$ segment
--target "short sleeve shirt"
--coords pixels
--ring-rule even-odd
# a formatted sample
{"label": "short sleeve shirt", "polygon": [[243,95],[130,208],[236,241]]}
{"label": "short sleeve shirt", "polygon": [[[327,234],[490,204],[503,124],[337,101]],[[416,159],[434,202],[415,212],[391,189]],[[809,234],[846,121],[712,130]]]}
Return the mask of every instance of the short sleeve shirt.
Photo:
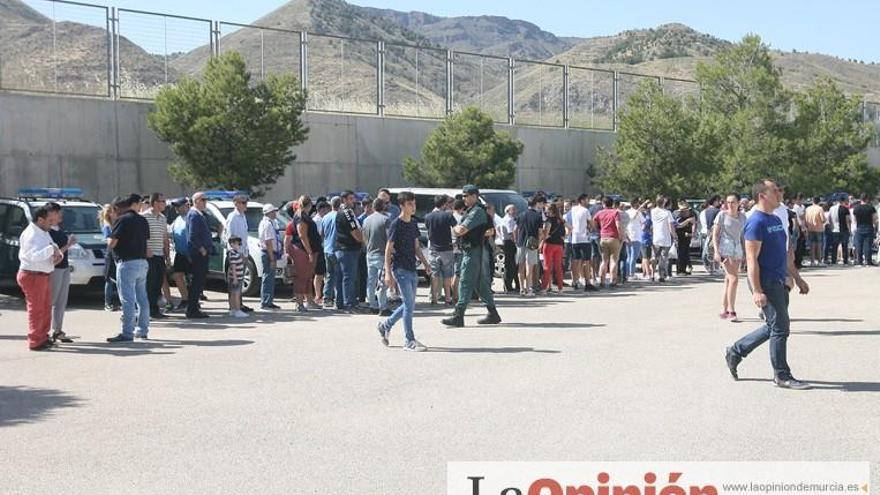
{"label": "short sleeve shirt", "polygon": [[439,210],[434,210],[425,217],[425,224],[427,229],[431,250],[439,252],[452,251],[452,234],[451,230],[457,223],[451,212]]}
{"label": "short sleeve shirt", "polygon": [[618,232],[616,223],[619,217],[619,210],[611,208],[606,208],[597,213],[594,218],[599,225],[601,238],[615,238],[620,239],[620,233]]}
{"label": "short sleeve shirt", "polygon": [[[53,242],[60,248],[68,244],[69,235],[61,228],[56,229],[52,228],[48,232]],[[68,252],[65,250],[62,261],[55,265],[55,269],[65,269],[69,268],[69,263]]]}
{"label": "short sleeve shirt", "polygon": [[593,219],[589,209],[580,205],[576,205],[570,210],[571,218],[570,222],[572,229],[571,240],[572,244],[582,244],[590,242],[589,225],[589,221]]}
{"label": "short sleeve shirt", "polygon": [[164,239],[167,234],[167,221],[164,214],[156,215],[149,211],[143,216],[147,221],[149,226],[150,236],[148,244],[152,256],[164,256]]}
{"label": "short sleeve shirt", "polygon": [[776,215],[766,213],[756,209],[746,222],[744,236],[746,241],[758,241],[762,243],[758,258],[758,263],[762,280],[770,280],[784,282],[787,275],[787,253],[786,228]]}
{"label": "short sleeve shirt", "polygon": [[116,239],[117,243],[113,250],[114,255],[121,261],[130,261],[140,259],[146,259],[146,253],[147,245],[150,235],[148,222],[143,216],[130,210],[118,217],[110,234],[110,239]]}
{"label": "short sleeve shirt", "polygon": [[366,244],[367,253],[384,253],[386,246],[388,237],[387,232],[391,220],[385,214],[376,212],[367,217],[363,225],[363,232]]}
{"label": "short sleeve shirt", "polygon": [[361,243],[354,238],[353,232],[359,229],[360,225],[354,212],[351,208],[342,208],[337,212],[336,219],[336,236],[335,249],[342,251],[351,251],[361,249]]}
{"label": "short sleeve shirt", "polygon": [[472,207],[463,218],[460,224],[469,230],[472,230],[486,223],[489,223],[489,219],[484,208]]}
{"label": "short sleeve shirt", "polygon": [[542,214],[533,208],[529,208],[517,217],[517,234],[516,244],[521,247],[525,245],[525,242],[528,237],[538,237],[539,232],[543,226],[543,221]]}
{"label": "short sleeve shirt", "polygon": [[420,236],[420,232],[416,220],[412,219],[408,222],[403,221],[399,216],[391,222],[388,234],[388,241],[394,243],[394,251],[392,259],[392,267],[396,270],[398,269],[410,271],[416,271],[416,259],[415,244]]}
{"label": "short sleeve shirt", "polygon": [[262,249],[265,250],[265,246],[270,242],[274,242],[274,247],[276,256],[280,255],[281,249],[279,235],[274,222],[269,217],[263,217],[259,225],[258,235]]}
{"label": "short sleeve shirt", "polygon": [[860,204],[853,209],[853,216],[855,217],[856,227],[865,229],[873,227],[873,217],[877,212],[875,207],[870,204]]}

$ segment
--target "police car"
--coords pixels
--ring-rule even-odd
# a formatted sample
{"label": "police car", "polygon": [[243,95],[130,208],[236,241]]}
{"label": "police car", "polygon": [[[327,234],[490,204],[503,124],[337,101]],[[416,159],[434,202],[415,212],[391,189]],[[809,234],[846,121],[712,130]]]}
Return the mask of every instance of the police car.
{"label": "police car", "polygon": [[56,202],[62,206],[62,225],[65,230],[76,237],[78,242],[68,252],[71,280],[72,285],[84,286],[92,284],[96,286],[102,284],[107,246],[101,230],[99,218],[101,206],[95,203],[83,200],[83,190],[75,188],[30,188],[20,190],[16,198],[0,198],[0,285],[15,285],[16,274],[19,268],[19,237],[33,219],[33,211],[49,202]]}
{"label": "police car", "polygon": [[[226,246],[220,233],[224,227],[227,218],[234,210],[233,198],[238,194],[245,193],[233,191],[205,191],[207,201],[206,210],[206,218],[212,234],[215,254],[211,255],[209,259],[209,278],[223,280],[225,276]],[[263,216],[262,208],[264,203],[249,201],[245,213],[248,225],[249,235],[247,242],[249,256],[246,261],[242,285],[242,294],[251,298],[260,294],[260,282],[264,270],[262,262],[261,247],[258,237],[258,228]],[[284,275],[284,267],[287,263],[285,258],[277,262],[275,273],[276,278],[283,283]],[[169,206],[165,212],[169,227],[169,235],[171,226],[178,215],[174,208]],[[280,215],[276,221],[276,227],[282,238],[287,223]],[[172,242],[172,260],[175,255]]]}

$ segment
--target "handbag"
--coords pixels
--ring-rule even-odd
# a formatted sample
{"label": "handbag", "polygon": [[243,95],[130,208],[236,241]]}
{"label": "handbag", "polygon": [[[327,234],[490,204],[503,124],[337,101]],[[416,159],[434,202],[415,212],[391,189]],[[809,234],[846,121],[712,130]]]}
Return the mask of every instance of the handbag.
{"label": "handbag", "polygon": [[283,273],[283,277],[285,284],[292,284],[294,279],[295,271],[295,266],[291,257],[288,262],[284,267]]}
{"label": "handbag", "polygon": [[525,243],[526,247],[531,250],[536,250],[539,248],[540,242],[537,237],[532,236],[528,236]]}

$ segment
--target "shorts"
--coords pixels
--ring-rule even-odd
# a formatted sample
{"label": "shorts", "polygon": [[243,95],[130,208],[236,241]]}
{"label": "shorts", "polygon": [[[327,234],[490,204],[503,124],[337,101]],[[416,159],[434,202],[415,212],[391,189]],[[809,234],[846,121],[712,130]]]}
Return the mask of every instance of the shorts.
{"label": "shorts", "polygon": [[823,240],[824,232],[809,232],[809,239],[810,243],[820,244]]}
{"label": "shorts", "polygon": [[648,243],[649,244],[643,244],[641,248],[641,256],[643,260],[651,260],[652,258],[652,244]]}
{"label": "shorts", "polygon": [[455,276],[459,276],[461,272],[461,268],[463,256],[462,252],[458,251],[459,252],[453,252],[453,270]]}
{"label": "shorts", "polygon": [[456,274],[455,257],[453,251],[435,251],[431,250],[429,253],[428,259],[432,273],[432,276],[437,276],[443,278],[451,278]]}
{"label": "shorts", "polygon": [[589,243],[577,243],[571,245],[572,249],[572,258],[575,260],[590,260],[592,257],[592,244],[588,242]]}
{"label": "shorts", "polygon": [[181,255],[175,255],[173,264],[172,273],[182,273],[186,274],[191,272],[191,264],[189,258],[185,256]]}
{"label": "shorts", "polygon": [[600,242],[600,248],[601,254],[603,258],[619,257],[620,252],[621,248],[621,243],[620,239],[614,238],[603,238]]}
{"label": "shorts", "polygon": [[533,266],[538,264],[538,250],[534,250],[523,247],[518,246],[516,254],[516,261],[517,265],[521,265],[525,263],[528,266]]}
{"label": "shorts", "polygon": [[719,254],[723,259],[742,260],[744,259],[744,253],[742,243],[737,240],[732,240],[722,236],[719,242]]}

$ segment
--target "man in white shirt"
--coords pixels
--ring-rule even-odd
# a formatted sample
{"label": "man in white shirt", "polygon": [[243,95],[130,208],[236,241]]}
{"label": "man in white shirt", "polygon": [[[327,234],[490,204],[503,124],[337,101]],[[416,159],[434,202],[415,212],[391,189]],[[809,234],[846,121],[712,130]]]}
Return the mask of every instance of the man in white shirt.
{"label": "man in white shirt", "polygon": [[228,244],[228,239],[234,237],[238,237],[242,240],[239,250],[245,260],[249,256],[247,240],[249,236],[249,228],[245,214],[247,209],[248,198],[243,195],[237,195],[233,198],[234,210],[226,217],[224,232],[224,242]]}
{"label": "man in white shirt", "polygon": [[63,255],[58,246],[52,241],[49,230],[60,222],[60,208],[54,208],[51,202],[36,209],[33,216],[34,221],[27,226],[19,238],[19,257],[20,265],[16,280],[25,295],[29,329],[28,336],[28,343],[30,350],[39,351],[51,348],[52,342],[49,337],[51,322],[51,303],[50,274],[55,270],[55,265],[62,261]]}
{"label": "man in white shirt", "polygon": [[515,205],[510,204],[505,207],[505,215],[496,227],[498,233],[497,238],[501,239],[505,258],[505,269],[504,284],[506,293],[519,293],[520,289],[519,278],[517,275],[516,254],[516,246],[514,238],[514,232],[516,229],[516,217],[517,213]]}
{"label": "man in white shirt", "polygon": [[261,309],[266,310],[274,310],[281,308],[274,304],[274,296],[275,274],[279,253],[281,252],[281,244],[279,235],[275,223],[278,209],[271,204],[267,204],[262,207],[264,215],[259,226],[258,235],[262,251],[262,260],[263,270],[261,288]]}
{"label": "man in white shirt", "polygon": [[572,285],[575,290],[579,289],[579,281],[582,276],[584,280],[584,292],[598,290],[591,284],[592,276],[592,247],[590,231],[593,225],[592,216],[587,206],[589,201],[588,195],[582,193],[577,200],[577,204],[572,207],[570,214],[572,261],[571,267],[572,279]]}
{"label": "man in white shirt", "polygon": [[[669,254],[672,244],[672,237],[674,230],[674,218],[671,211],[666,208],[670,200],[664,196],[660,196],[657,200],[655,208],[651,210],[651,215],[653,234],[653,251],[655,263],[659,269],[659,281],[664,283],[669,273]],[[683,246],[684,255],[687,255],[688,246]]]}

